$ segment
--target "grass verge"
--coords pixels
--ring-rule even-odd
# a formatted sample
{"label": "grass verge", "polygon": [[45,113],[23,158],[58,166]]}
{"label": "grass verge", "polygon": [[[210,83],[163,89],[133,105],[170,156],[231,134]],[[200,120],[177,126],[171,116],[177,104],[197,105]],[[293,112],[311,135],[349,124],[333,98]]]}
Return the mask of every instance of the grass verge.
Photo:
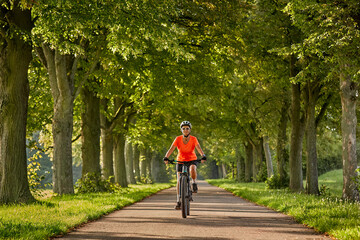
{"label": "grass verge", "polygon": [[53,236],[64,234],[70,229],[86,222],[100,218],[101,216],[137,202],[161,190],[175,185],[167,182],[166,184],[156,184],[132,185],[128,188],[123,188],[121,192],[113,193],[100,193],[86,194],[68,195],[48,198],[37,203],[26,205],[8,205],[0,206],[0,239],[47,239]]}
{"label": "grass verge", "polygon": [[[220,187],[236,195],[256,203],[284,213],[294,217],[298,222],[313,228],[319,232],[326,233],[338,239],[345,240],[349,240],[360,239],[360,204],[352,202],[345,201],[336,196],[338,195],[338,186],[328,178],[326,179],[334,184],[330,190],[335,189],[332,194],[326,196],[316,196],[299,193],[293,193],[286,189],[276,190],[272,190],[266,189],[265,183],[240,183],[230,180],[207,180],[211,184]],[[324,178],[320,178],[318,183],[322,184]]]}

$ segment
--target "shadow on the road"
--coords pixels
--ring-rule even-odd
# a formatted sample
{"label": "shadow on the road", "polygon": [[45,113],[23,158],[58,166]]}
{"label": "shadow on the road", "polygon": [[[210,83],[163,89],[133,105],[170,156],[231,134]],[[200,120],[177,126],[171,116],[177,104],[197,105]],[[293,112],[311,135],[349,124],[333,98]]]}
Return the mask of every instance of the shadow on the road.
{"label": "shadow on the road", "polygon": [[[159,235],[139,234],[133,233],[129,233],[123,232],[125,233],[113,232],[88,232],[86,233],[80,233],[72,234],[70,239],[102,239],[117,240],[121,239],[134,240],[140,240],[147,239],[145,240],[154,239],[164,239],[164,237]],[[207,237],[203,238],[203,237],[181,236],[177,237],[171,237],[171,239],[179,240],[183,239],[196,240],[229,240],[229,238]]]}
{"label": "shadow on the road", "polygon": [[[264,210],[254,209],[244,208],[234,209],[234,207],[230,207],[218,206],[220,207],[214,206],[201,206],[192,204],[196,206],[191,206],[191,211],[212,212],[236,212],[257,213],[269,213],[273,211],[269,210]],[[160,207],[158,206],[160,205],[149,205],[145,207],[143,206],[134,207],[131,209],[124,209],[124,211],[140,211],[138,210],[145,211],[154,211],[156,208],[156,211],[172,211],[175,204],[175,203],[172,205],[167,204]]]}
{"label": "shadow on the road", "polygon": [[[281,219],[269,217],[270,218],[264,217],[259,218],[253,217],[235,217],[227,216],[214,218],[214,216],[204,217],[205,216],[189,215],[187,219],[182,219],[179,212],[179,218],[155,218],[151,217],[147,218],[142,217],[141,219],[128,217],[126,218],[112,218],[114,219],[108,218],[107,222],[122,223],[147,224],[151,224],[155,226],[164,226],[161,224],[175,224],[180,227],[186,228],[186,226],[211,227],[211,228],[234,227],[240,228],[244,227],[249,228],[260,228],[277,229],[275,228],[289,229],[292,234],[307,235],[313,235],[313,232],[305,232],[301,229],[300,225],[295,223],[287,218]],[[296,231],[297,228],[300,231]]]}

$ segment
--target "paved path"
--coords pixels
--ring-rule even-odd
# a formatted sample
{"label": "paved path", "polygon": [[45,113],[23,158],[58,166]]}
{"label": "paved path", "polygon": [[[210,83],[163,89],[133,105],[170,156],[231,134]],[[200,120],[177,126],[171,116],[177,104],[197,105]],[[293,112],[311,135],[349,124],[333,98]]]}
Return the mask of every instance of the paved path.
{"label": "paved path", "polygon": [[191,205],[191,216],[185,219],[181,218],[181,211],[174,210],[176,196],[176,192],[175,188],[167,189],[153,196],[131,206],[127,207],[103,217],[97,221],[89,223],[65,236],[64,239],[161,239],[207,239],[211,240],[216,239],[222,240],[235,239],[261,239],[272,240],[288,239],[321,240],[330,239],[313,231],[293,221],[292,218],[246,201],[229,193],[219,188],[212,186],[202,180],[199,184],[199,191],[194,197],[194,201]]}

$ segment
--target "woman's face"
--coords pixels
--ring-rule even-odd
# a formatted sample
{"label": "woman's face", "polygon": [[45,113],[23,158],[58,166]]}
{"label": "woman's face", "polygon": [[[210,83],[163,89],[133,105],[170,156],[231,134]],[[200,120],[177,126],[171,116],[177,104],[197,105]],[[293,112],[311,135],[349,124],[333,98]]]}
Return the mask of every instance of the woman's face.
{"label": "woman's face", "polygon": [[181,129],[184,135],[188,135],[191,131],[190,127],[188,126],[183,126]]}

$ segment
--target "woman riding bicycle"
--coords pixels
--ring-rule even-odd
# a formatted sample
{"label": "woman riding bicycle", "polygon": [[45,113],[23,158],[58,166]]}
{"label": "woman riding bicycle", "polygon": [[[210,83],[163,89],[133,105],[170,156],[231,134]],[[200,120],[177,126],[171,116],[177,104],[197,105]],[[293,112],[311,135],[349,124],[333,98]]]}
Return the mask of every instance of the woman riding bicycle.
{"label": "woman riding bicycle", "polygon": [[[206,161],[206,157],[200,146],[200,145],[196,137],[190,135],[192,125],[189,121],[184,121],[180,124],[180,128],[183,134],[183,135],[176,137],[170,148],[166,154],[163,160],[164,160],[165,164],[168,164],[170,155],[171,155],[177,146],[178,152],[177,160],[182,162],[189,161],[197,160],[197,157],[195,153],[195,148],[202,157],[200,162],[204,163]],[[198,190],[196,182],[197,174],[196,170],[197,164],[196,162],[193,162],[190,167],[190,175],[192,179],[192,187],[194,194]],[[176,167],[177,171],[177,203],[175,209],[179,210],[180,208],[179,183],[180,175],[181,171],[182,173],[182,168],[183,164],[177,163]]]}

